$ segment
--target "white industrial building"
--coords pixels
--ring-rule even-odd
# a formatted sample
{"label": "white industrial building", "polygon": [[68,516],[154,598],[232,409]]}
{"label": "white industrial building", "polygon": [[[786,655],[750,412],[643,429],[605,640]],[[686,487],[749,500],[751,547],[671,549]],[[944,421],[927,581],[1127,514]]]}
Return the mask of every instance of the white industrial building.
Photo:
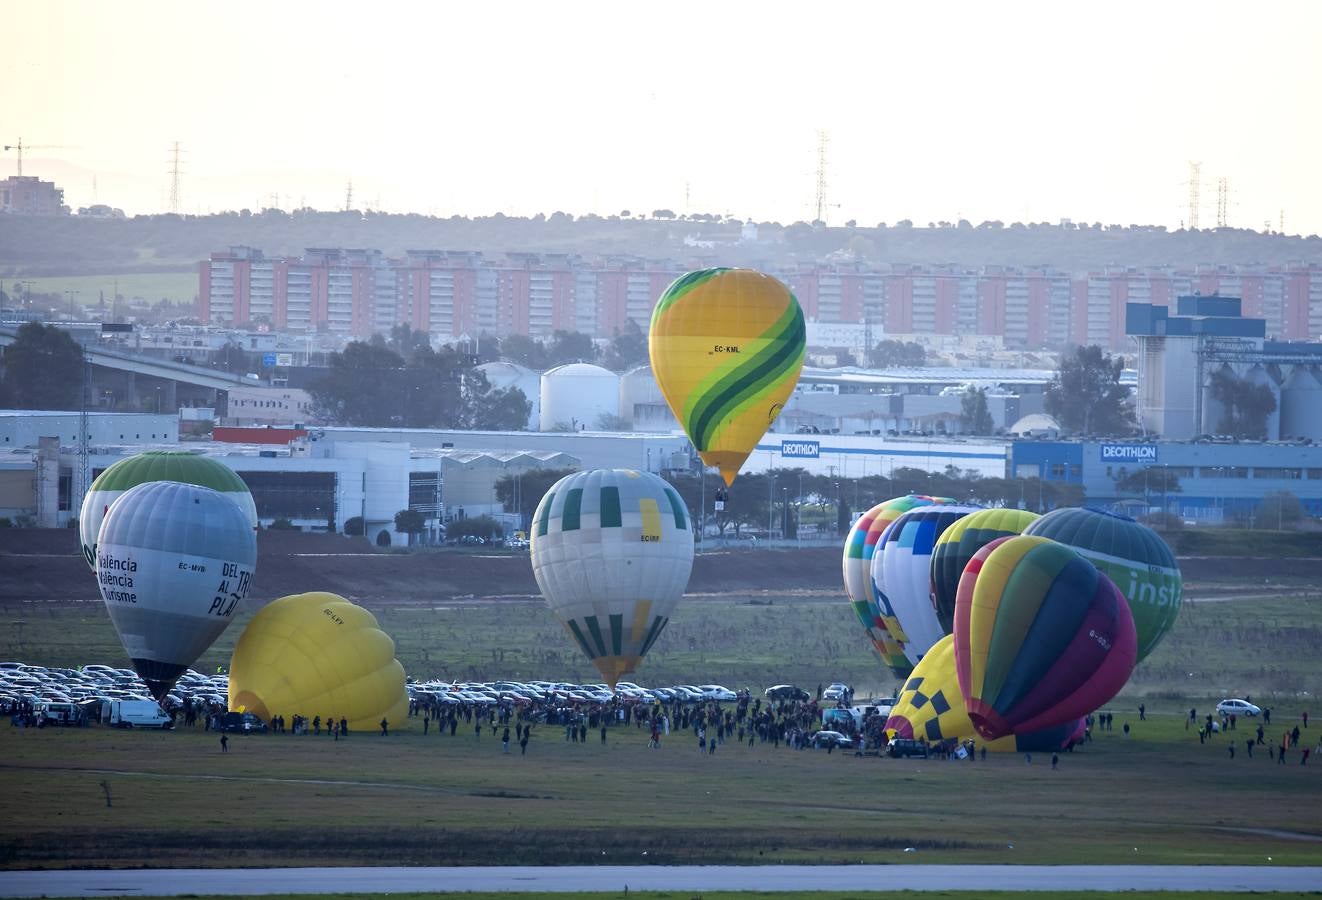
{"label": "white industrial building", "polygon": [[[87,417],[87,440],[90,445],[171,443],[178,440],[178,414],[88,412]],[[57,437],[61,445],[73,446],[79,444],[79,411],[0,410],[0,448],[37,448],[40,437]]]}

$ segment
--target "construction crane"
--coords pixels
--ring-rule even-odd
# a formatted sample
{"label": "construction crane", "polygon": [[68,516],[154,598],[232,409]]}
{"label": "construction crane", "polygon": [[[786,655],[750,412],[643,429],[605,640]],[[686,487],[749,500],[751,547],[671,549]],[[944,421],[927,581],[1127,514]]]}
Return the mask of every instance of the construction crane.
{"label": "construction crane", "polygon": [[69,147],[62,145],[26,145],[20,137],[15,145],[4,145],[4,151],[8,151],[12,149],[17,150],[17,175],[21,177],[23,173],[23,154],[24,150],[41,149],[69,149]]}

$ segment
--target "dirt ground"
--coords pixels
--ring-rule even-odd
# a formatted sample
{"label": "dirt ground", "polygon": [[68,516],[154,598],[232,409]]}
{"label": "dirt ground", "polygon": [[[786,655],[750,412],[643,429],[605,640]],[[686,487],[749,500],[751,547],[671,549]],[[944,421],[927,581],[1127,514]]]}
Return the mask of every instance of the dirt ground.
{"label": "dirt ground", "polygon": [[[253,595],[259,602],[306,590],[323,589],[355,599],[402,605],[482,598],[528,599],[539,596],[526,552],[445,550],[379,551],[363,540],[334,535],[263,531],[259,533],[259,560]],[[769,549],[704,552],[697,556],[688,592],[690,596],[818,593],[837,596],[840,591],[840,550],[830,547],[779,550]],[[34,602],[71,603],[101,601],[96,584],[77,549],[76,532],[70,530],[0,529],[0,606]],[[1265,584],[1311,583],[1319,569],[1319,560],[1203,557],[1181,559],[1187,590],[1205,588],[1212,592]]]}
{"label": "dirt ground", "polygon": [[[527,552],[473,552],[454,550],[378,551],[365,541],[334,535],[259,531],[257,572],[252,595],[262,602],[292,593],[322,589],[356,600],[410,604],[483,597],[527,599],[539,596]],[[0,606],[34,602],[101,602],[96,583],[78,550],[76,532],[70,530],[0,529]],[[689,595],[825,592],[839,592],[841,551],[830,547],[799,550],[746,550],[703,553],[696,558]]]}

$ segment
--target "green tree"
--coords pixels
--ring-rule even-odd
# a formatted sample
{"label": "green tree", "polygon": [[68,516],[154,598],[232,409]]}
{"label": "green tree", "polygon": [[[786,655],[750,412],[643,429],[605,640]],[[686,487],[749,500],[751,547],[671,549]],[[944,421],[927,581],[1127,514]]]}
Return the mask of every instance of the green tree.
{"label": "green tree", "polygon": [[384,346],[363,342],[351,342],[340,352],[331,354],[327,373],[308,387],[320,419],[331,423],[354,426],[377,427],[399,424],[401,404],[409,399],[401,392],[404,387],[403,360],[398,354]]}
{"label": "green tree", "polygon": [[547,368],[575,362],[594,362],[598,356],[597,347],[590,336],[582,333],[559,330],[553,333],[552,340],[546,349],[547,359]]}
{"label": "green tree", "polygon": [[1178,475],[1171,474],[1164,466],[1149,466],[1131,471],[1125,470],[1116,478],[1116,491],[1121,496],[1141,496],[1147,498],[1158,495],[1183,492]]}
{"label": "green tree", "polygon": [[394,516],[395,530],[409,535],[409,543],[413,543],[413,536],[425,532],[425,518],[422,512],[414,509],[404,509],[397,512]]}
{"label": "green tree", "polygon": [[497,431],[518,431],[526,428],[531,411],[531,403],[519,387],[493,388],[488,385],[485,393],[472,393],[469,408],[469,427],[474,430]]}
{"label": "green tree", "polygon": [[578,471],[572,468],[542,469],[538,468],[515,474],[503,475],[495,481],[496,498],[507,512],[519,514],[522,523],[530,523],[538,504],[551,486],[564,477]]}
{"label": "green tree", "polygon": [[970,384],[961,399],[962,407],[961,420],[964,431],[969,434],[976,435],[988,435],[992,433],[994,426],[993,420],[988,408],[985,388],[976,388]]}
{"label": "green tree", "polygon": [[457,429],[514,430],[524,428],[532,405],[518,388],[494,389],[483,373],[474,368],[471,355],[447,345],[435,350],[426,344],[415,348],[406,363],[380,339],[369,342],[351,342],[342,352],[331,355],[328,373],[309,387],[319,415],[330,423],[372,427],[436,427]]}
{"label": "green tree", "polygon": [[387,346],[402,357],[407,357],[415,350],[430,345],[428,332],[414,330],[406,323],[400,323],[391,328]]}
{"label": "green tree", "polygon": [[917,343],[888,339],[880,342],[867,353],[868,363],[873,368],[920,367],[926,364],[926,352],[923,346]]}
{"label": "green tree", "polygon": [[1212,396],[1223,405],[1223,413],[1218,426],[1218,433],[1251,439],[1265,439],[1267,435],[1267,418],[1277,409],[1277,402],[1270,387],[1237,376],[1226,367],[1213,373],[1210,386]]}
{"label": "green tree", "polygon": [[83,368],[84,358],[82,349],[64,329],[35,322],[28,322],[19,327],[14,342],[3,351],[3,379],[0,383],[0,405],[21,409],[68,410],[78,408],[84,375]]}
{"label": "green tree", "polygon": [[472,536],[488,540],[503,537],[504,531],[500,524],[492,517],[484,516],[453,520],[446,525],[446,539],[451,539],[466,536]]}
{"label": "green tree", "polygon": [[359,516],[349,518],[345,522],[343,532],[346,536],[363,536],[365,533],[365,523],[363,518]]}
{"label": "green tree", "polygon": [[628,318],[623,329],[618,330],[603,358],[602,363],[604,367],[616,372],[624,372],[649,360],[647,338],[634,320]]}
{"label": "green tree", "polygon": [[540,342],[523,335],[514,334],[506,337],[502,342],[501,350],[503,358],[511,362],[521,365],[539,372],[549,368],[547,348]]}
{"label": "green tree", "polygon": [[1256,508],[1256,525],[1261,528],[1282,530],[1296,527],[1305,517],[1305,512],[1299,498],[1293,493],[1285,491],[1268,492]]}
{"label": "green tree", "polygon": [[254,371],[248,353],[236,342],[230,339],[216,351],[213,360],[213,365],[222,370],[234,374],[245,374]]}
{"label": "green tree", "polygon": [[1046,390],[1044,407],[1064,428],[1077,433],[1114,436],[1131,434],[1134,428],[1132,407],[1129,402],[1129,389],[1120,383],[1124,360],[1112,357],[1096,345],[1076,347],[1062,355],[1056,372]]}

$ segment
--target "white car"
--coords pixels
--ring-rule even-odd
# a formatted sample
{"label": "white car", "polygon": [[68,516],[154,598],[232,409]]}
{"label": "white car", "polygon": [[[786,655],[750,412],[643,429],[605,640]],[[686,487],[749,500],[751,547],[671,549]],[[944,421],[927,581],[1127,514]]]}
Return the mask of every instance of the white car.
{"label": "white car", "polygon": [[1219,715],[1228,716],[1233,714],[1239,717],[1255,717],[1261,714],[1261,708],[1245,700],[1239,699],[1225,699],[1216,706],[1216,711]]}
{"label": "white car", "polygon": [[698,685],[698,689],[702,692],[702,696],[704,700],[728,702],[735,701],[737,698],[736,693],[720,685]]}
{"label": "white car", "polygon": [[848,697],[849,690],[848,686],[842,683],[837,682],[831,684],[823,693],[823,700],[830,701],[837,701],[844,700]]}

